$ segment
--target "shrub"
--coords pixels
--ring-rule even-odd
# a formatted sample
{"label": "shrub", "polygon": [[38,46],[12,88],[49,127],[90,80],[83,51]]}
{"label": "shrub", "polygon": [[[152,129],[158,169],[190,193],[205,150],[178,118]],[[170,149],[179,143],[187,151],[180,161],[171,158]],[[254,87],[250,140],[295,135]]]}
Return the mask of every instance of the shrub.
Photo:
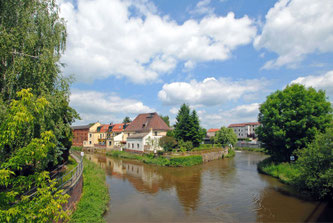
{"label": "shrub", "polygon": [[181,166],[191,166],[199,164],[202,164],[202,156],[198,155],[194,155],[192,156],[174,157],[170,158],[170,162],[169,166],[176,166],[174,167]]}
{"label": "shrub", "polygon": [[166,152],[170,151],[177,146],[177,142],[175,138],[171,136],[164,136],[159,140],[159,144]]}

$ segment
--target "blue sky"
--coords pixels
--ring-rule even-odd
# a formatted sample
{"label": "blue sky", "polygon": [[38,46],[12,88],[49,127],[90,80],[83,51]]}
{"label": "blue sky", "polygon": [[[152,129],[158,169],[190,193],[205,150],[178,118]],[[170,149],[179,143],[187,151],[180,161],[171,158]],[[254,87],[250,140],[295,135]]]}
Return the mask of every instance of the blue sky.
{"label": "blue sky", "polygon": [[157,111],[159,114],[168,115],[173,123],[180,105],[185,102],[198,112],[202,125],[206,128],[216,128],[232,123],[256,121],[259,106],[271,92],[282,89],[290,83],[299,83],[326,91],[332,102],[333,91],[333,0],[316,0],[203,0],[199,1],[187,0],[178,1],[120,0],[60,0],[60,14],[67,22],[67,49],[61,60],[67,65],[63,70],[65,75],[74,75],[76,80],[71,87],[71,105],[81,114],[81,120],[77,120],[75,124],[85,124],[98,121],[103,123],[120,122],[126,115],[135,118],[138,113]]}

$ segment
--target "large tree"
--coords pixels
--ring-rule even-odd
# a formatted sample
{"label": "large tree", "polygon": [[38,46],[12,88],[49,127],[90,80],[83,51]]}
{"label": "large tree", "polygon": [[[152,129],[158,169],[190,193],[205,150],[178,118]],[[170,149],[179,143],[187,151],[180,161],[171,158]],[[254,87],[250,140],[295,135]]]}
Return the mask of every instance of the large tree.
{"label": "large tree", "polygon": [[[27,0],[23,1],[13,0],[9,0],[0,2],[0,96],[3,106],[8,106],[12,99],[17,99],[16,92],[30,88],[32,93],[37,97],[42,96],[49,102],[43,122],[34,124],[34,137],[39,137],[43,130],[52,130],[56,137],[57,142],[56,147],[59,154],[63,153],[63,158],[67,159],[69,149],[71,145],[72,131],[71,133],[70,125],[78,116],[74,109],[69,107],[69,79],[64,78],[60,72],[60,56],[64,52],[66,41],[66,29],[64,20],[59,17],[59,10],[54,0]],[[51,162],[49,168],[53,168]]]}
{"label": "large tree", "polygon": [[174,126],[174,134],[175,138],[179,141],[187,142],[188,141],[192,142],[193,146],[199,146],[204,136],[204,131],[200,126],[199,119],[195,110],[191,111],[188,105],[184,104],[183,104],[179,110],[178,114],[176,118],[176,123]]}
{"label": "large tree", "polygon": [[214,143],[217,144],[221,144],[222,147],[230,146],[235,146],[235,145],[237,141],[237,136],[231,128],[227,128],[223,126],[219,131],[217,131],[216,135],[213,139]]}
{"label": "large tree", "polygon": [[332,120],[332,108],[330,103],[326,99],[325,92],[321,90],[317,91],[312,88],[306,88],[302,85],[296,84],[288,86],[282,91],[278,90],[267,97],[266,101],[260,106],[258,120],[261,124],[257,129],[258,137],[274,160],[281,161],[288,161],[290,156],[295,152],[293,151],[306,147],[306,145],[312,142],[317,132],[323,132],[329,125]]}
{"label": "large tree", "polygon": [[168,126],[170,127],[170,123],[169,116],[165,115],[167,116],[159,115]]}
{"label": "large tree", "polygon": [[126,124],[131,122],[131,120],[127,115],[123,120],[122,124],[123,123]]}

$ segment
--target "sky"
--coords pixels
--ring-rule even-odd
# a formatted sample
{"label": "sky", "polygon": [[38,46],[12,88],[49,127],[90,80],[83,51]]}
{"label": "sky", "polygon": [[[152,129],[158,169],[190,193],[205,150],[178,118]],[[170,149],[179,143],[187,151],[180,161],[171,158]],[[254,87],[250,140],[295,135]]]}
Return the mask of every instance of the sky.
{"label": "sky", "polygon": [[73,76],[75,80],[71,87],[70,105],[79,112],[81,119],[73,124],[82,125],[98,121],[102,123],[121,123],[126,115],[133,119],[140,113],[153,112],[163,115],[168,115],[173,125],[179,108],[184,102],[197,111],[201,125],[206,128],[218,128],[234,123],[257,121],[259,105],[263,103],[268,95],[293,83],[301,83],[308,87],[325,90],[329,101],[333,102],[333,0],[199,0],[161,0],[157,1],[143,0],[59,0],[60,16],[65,19],[67,26],[67,48],[60,61],[66,65],[62,71],[65,76]]}

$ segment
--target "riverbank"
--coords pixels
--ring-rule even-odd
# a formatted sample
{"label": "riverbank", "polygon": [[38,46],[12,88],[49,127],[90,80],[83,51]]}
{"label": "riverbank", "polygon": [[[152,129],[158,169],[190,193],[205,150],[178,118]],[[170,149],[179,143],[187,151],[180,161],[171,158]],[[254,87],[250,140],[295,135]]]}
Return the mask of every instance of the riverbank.
{"label": "riverbank", "polygon": [[278,179],[282,182],[286,184],[293,185],[295,179],[298,175],[300,171],[296,168],[295,164],[291,163],[284,162],[282,163],[276,163],[271,160],[271,158],[266,158],[258,163],[257,168],[259,172],[260,173],[268,175],[274,177]]}
{"label": "riverbank", "polygon": [[181,156],[179,157],[166,157],[160,156],[155,158],[153,154],[137,154],[121,151],[111,151],[106,153],[107,156],[111,156],[116,158],[131,159],[137,160],[147,164],[153,164],[161,166],[177,167],[181,167],[190,166],[201,164],[203,163],[202,156],[200,155]]}
{"label": "riverbank", "polygon": [[258,148],[244,147],[235,147],[235,150],[245,151],[258,152],[266,153],[265,149],[263,148]]}
{"label": "riverbank", "polygon": [[75,212],[72,214],[70,222],[105,222],[103,216],[103,215],[107,209],[107,206],[110,198],[108,191],[108,187],[106,183],[105,173],[103,169],[98,166],[90,161],[84,158],[83,184],[83,190],[80,201],[77,204]]}

